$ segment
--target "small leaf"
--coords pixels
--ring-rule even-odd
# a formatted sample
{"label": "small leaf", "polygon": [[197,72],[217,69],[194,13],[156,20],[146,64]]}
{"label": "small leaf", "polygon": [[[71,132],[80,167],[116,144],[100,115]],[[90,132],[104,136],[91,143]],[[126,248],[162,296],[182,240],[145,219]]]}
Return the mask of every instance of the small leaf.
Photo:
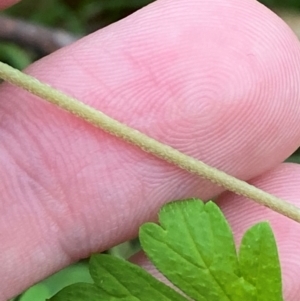
{"label": "small leaf", "polygon": [[274,236],[271,228],[269,224],[265,222],[262,222],[249,229],[245,234],[242,240],[239,253],[240,266],[245,279],[255,287],[257,291],[257,301],[282,301],[281,272],[278,253]]}
{"label": "small leaf", "polygon": [[109,299],[104,299],[108,296],[104,296],[102,292],[98,290],[96,286],[94,284],[86,283],[77,283],[66,287],[63,289],[58,293],[48,300],[51,301],[94,301],[107,300]]}
{"label": "small leaf", "polygon": [[186,301],[188,300],[169,287],[156,279],[140,267],[123,260],[109,255],[99,254],[97,255],[93,255],[90,260],[90,272],[95,284],[75,284],[66,288],[50,299],[52,301],[115,301],[119,300],[126,301],[151,301],[155,300],[166,301]]}

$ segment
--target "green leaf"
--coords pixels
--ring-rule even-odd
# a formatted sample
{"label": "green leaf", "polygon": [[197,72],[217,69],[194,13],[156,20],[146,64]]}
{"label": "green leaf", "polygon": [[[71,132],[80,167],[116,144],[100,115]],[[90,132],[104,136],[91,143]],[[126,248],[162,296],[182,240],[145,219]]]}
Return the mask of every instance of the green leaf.
{"label": "green leaf", "polygon": [[249,229],[245,234],[242,240],[239,253],[240,265],[242,273],[245,279],[255,287],[257,291],[257,301],[282,301],[281,272],[275,239],[271,228],[268,223],[264,222],[256,225]]}
{"label": "green leaf", "polygon": [[[258,298],[258,293],[262,293],[257,287],[257,283],[250,281],[254,268],[259,269],[270,249],[263,252],[258,246],[265,235],[267,231],[260,231],[264,228],[259,226],[255,235],[250,239],[252,243],[251,247],[259,250],[251,255],[255,256],[260,255],[262,259],[258,261],[254,260],[249,272],[246,262],[241,269],[237,256],[232,232],[225,218],[219,208],[212,201],[205,204],[197,199],[189,199],[189,200],[173,202],[164,207],[159,214],[160,225],[149,223],[142,226],[140,230],[140,239],[143,250],[161,273],[167,277],[171,282],[193,300],[202,301],[217,301],[264,300]],[[281,300],[281,289],[274,289],[274,294],[278,297],[271,300]],[[273,256],[270,262],[279,267],[278,259]],[[272,285],[281,286],[276,277],[274,284],[271,278]],[[273,252],[277,252],[275,245],[269,245]],[[243,275],[248,270],[247,278]],[[244,248],[241,254],[245,253]],[[268,295],[269,291],[264,293]]]}
{"label": "green leaf", "polygon": [[54,301],[82,301],[105,300],[103,295],[101,294],[102,292],[98,290],[94,284],[86,283],[78,283],[66,287],[53,297],[47,300]]}
{"label": "green leaf", "polygon": [[28,301],[38,301],[45,300],[49,295],[49,289],[42,283],[40,283],[35,285],[30,288],[25,292],[17,299],[15,300]]}
{"label": "green leaf", "polygon": [[151,301],[155,300],[166,301],[186,301],[188,300],[169,287],[156,279],[141,268],[124,260],[109,255],[101,254],[91,256],[90,265],[90,272],[95,284],[75,284],[66,288],[50,299],[52,301],[102,301],[115,301],[119,300],[126,301]]}
{"label": "green leaf", "polygon": [[232,232],[225,218],[217,205],[212,202],[204,203],[196,198],[187,200],[174,202],[168,204],[161,209],[159,216],[160,225],[149,223],[142,226],[140,230],[140,238],[141,244],[148,257],[154,264],[183,294],[179,293],[156,279],[141,268],[124,260],[108,255],[92,255],[89,268],[94,284],[82,283],[69,286],[50,299],[52,301],[151,301],[155,300],[164,301],[185,301],[189,300],[200,301],[282,301],[281,274],[278,255],[275,240],[270,226],[264,222],[256,225],[247,231],[242,241],[238,257]]}

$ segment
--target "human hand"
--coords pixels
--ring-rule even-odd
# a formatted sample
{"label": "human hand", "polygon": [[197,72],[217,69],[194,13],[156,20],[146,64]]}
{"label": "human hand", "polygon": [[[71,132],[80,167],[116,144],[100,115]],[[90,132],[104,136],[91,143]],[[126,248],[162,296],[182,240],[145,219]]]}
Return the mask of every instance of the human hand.
{"label": "human hand", "polygon": [[[27,72],[127,124],[155,138],[228,173],[252,183],[299,206],[299,191],[300,170],[298,165],[280,163],[298,147],[300,137],[299,72],[300,52],[298,41],[284,23],[260,4],[252,0],[201,1],[189,0],[182,2],[171,0],[160,0],[127,18],[87,37],[37,62],[28,68]],[[221,188],[168,164],[93,127],[85,122],[10,85],[2,84],[0,95],[0,138],[1,201],[0,220],[1,237],[0,256],[1,270],[0,301],[10,298],[35,282],[79,259],[134,237],[140,224],[154,219],[159,208],[167,201],[193,196],[208,199],[221,193]],[[277,239],[283,272],[285,301],[296,300],[300,295],[299,277],[300,257],[297,253],[300,244],[298,223],[233,194],[225,193],[219,197],[218,201],[232,225],[238,240],[249,225],[260,220],[270,220]],[[143,257],[136,257],[135,261],[147,267]],[[0,1],[1,8],[9,2]]]}

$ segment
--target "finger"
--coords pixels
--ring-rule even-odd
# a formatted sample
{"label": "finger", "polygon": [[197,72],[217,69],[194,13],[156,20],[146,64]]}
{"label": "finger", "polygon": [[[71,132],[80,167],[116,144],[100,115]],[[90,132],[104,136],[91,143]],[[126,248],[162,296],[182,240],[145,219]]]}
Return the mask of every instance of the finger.
{"label": "finger", "polygon": [[[298,251],[300,247],[300,224],[267,208],[261,206],[240,196],[235,195],[231,193],[225,193],[217,201],[230,224],[233,230],[238,246],[242,237],[248,228],[261,221],[269,221],[274,232],[279,252],[282,271],[283,288],[284,300],[289,301],[298,300],[300,296],[300,255]],[[300,206],[300,191],[299,187],[300,175],[300,166],[293,164],[283,164],[269,172],[262,175],[251,181],[252,184],[261,188],[273,194],[290,201],[295,205]],[[148,260],[144,253],[140,252],[131,258],[131,261],[141,266],[158,279],[171,285],[163,275],[159,273],[155,267]]]}
{"label": "finger", "polygon": [[[300,61],[298,42],[286,25],[256,1],[229,0],[221,3],[217,1],[188,1],[182,2],[162,0],[151,5],[126,19],[88,37],[34,64],[28,72],[97,108],[111,116],[155,138],[240,178],[247,179],[257,175],[281,161],[297,147],[300,134],[297,130],[300,119],[299,93],[295,87],[300,75],[297,67]],[[2,89],[0,106],[1,118],[1,146],[0,167],[5,179],[1,182],[2,202],[0,229],[3,234],[0,256],[2,267],[1,275],[10,283],[0,290],[6,297],[67,264],[96,250],[102,250],[135,235],[139,224],[154,217],[159,207],[166,201],[193,196],[207,199],[221,191],[214,186],[136,149],[70,115],[19,90],[5,85]],[[5,250],[15,255],[13,263],[6,264]],[[20,253],[24,255],[20,264]]]}
{"label": "finger", "polygon": [[0,9],[3,9],[8,7],[19,2],[21,0],[0,0]]}

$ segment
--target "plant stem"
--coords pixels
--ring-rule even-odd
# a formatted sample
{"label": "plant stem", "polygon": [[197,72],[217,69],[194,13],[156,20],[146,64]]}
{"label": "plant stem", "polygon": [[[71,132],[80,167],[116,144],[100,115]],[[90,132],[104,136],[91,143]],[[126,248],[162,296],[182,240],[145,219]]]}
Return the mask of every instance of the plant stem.
{"label": "plant stem", "polygon": [[35,95],[40,97],[83,119],[97,127],[132,144],[153,155],[190,172],[198,175],[230,191],[253,200],[260,204],[270,208],[300,223],[300,209],[289,203],[249,184],[189,156],[182,153],[177,150],[150,137],[113,119],[99,111],[53,88],[46,84],[40,82],[36,79],[17,70],[1,62],[0,63],[0,77],[8,82],[24,89]]}

